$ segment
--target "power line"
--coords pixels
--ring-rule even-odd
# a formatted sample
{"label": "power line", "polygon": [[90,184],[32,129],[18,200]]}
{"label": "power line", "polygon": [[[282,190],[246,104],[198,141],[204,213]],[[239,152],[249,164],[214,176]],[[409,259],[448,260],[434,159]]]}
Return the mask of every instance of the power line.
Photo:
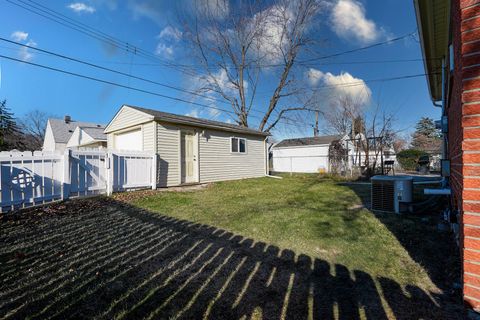
{"label": "power line", "polygon": [[[178,87],[130,74],[95,64],[76,58],[71,57],[61,54],[36,47],[24,44],[11,40],[0,37],[0,40],[6,42],[27,48],[46,54],[89,66],[102,70],[139,80],[174,90],[207,99],[211,101],[215,101],[229,105],[227,101],[204,95]],[[323,89],[338,87],[342,87],[363,86],[367,82],[388,81],[422,76],[423,74],[413,75],[388,78],[359,81],[353,83],[330,85],[316,87],[313,91],[319,91]],[[256,112],[263,115],[265,111],[257,110],[252,107],[251,111]],[[313,110],[306,110],[309,111]]]}
{"label": "power line", "polygon": [[182,72],[188,73],[187,70],[179,70],[178,66],[164,61],[149,52],[131,44],[109,35],[84,23],[79,22],[43,5],[31,0],[28,0],[34,4],[30,4],[22,0],[16,0],[17,2],[10,0],[5,0],[8,2],[21,8],[71,29],[115,47],[141,56],[147,59],[158,61],[166,67],[172,68]]}
{"label": "power line", "polygon": [[[414,58],[410,59],[402,59],[380,60],[374,60],[352,61],[344,61],[330,62],[310,64],[307,66],[320,66],[339,65],[362,64],[372,64],[395,63],[419,62],[423,62],[425,59],[418,58]],[[94,62],[98,62],[110,64],[125,65],[145,66],[154,67],[163,67],[164,65],[156,63],[133,63],[122,61],[110,61],[106,60],[98,61],[89,61]],[[435,58],[431,60],[438,60],[438,58]],[[187,64],[182,66],[188,66]]]}
{"label": "power line", "polygon": [[148,79],[123,72],[91,63],[81,59],[75,58],[51,51],[32,46],[11,40],[1,37],[0,36],[0,41],[3,41],[30,49],[50,55],[71,61],[92,67],[102,70],[117,74],[142,81],[160,86],[192,95],[198,96],[207,99],[224,103],[226,103],[225,101],[208,96],[197,93],[198,92],[191,91],[171,85]]}
{"label": "power line", "polygon": [[[103,70],[150,83],[185,93],[205,98],[206,99],[228,104],[228,102],[209,96],[204,95],[178,87],[141,77],[129,74],[113,69],[105,67],[95,64],[76,58],[71,57],[61,54],[36,47],[21,43],[1,37],[0,36],[0,41],[11,43],[20,46],[58,57]],[[352,83],[348,83],[329,85],[315,87],[314,90],[318,89],[342,87],[360,86],[370,82],[376,82],[398,80],[418,77],[428,75],[424,73],[423,74],[407,75],[395,77],[374,79],[360,80]]]}
{"label": "power line", "polygon": [[[115,82],[97,78],[73,72],[40,64],[11,57],[3,55],[0,55],[0,58],[22,63],[41,68],[77,77],[93,81],[111,85],[147,94],[153,95],[164,98],[181,102],[201,107],[206,108],[212,109],[224,112],[230,115],[235,116],[236,114],[232,111],[204,104],[175,97],[173,97],[163,94],[143,89],[121,84]],[[287,125],[292,125],[299,127],[295,124],[279,121]],[[254,118],[262,119],[262,117],[251,115],[250,116]]]}
{"label": "power line", "polygon": [[[85,75],[36,63],[31,62],[3,55],[0,55],[0,57],[5,59],[18,62],[61,73],[85,79],[115,86],[139,92],[157,96],[164,98],[189,104],[194,105],[205,108],[212,109],[224,112],[230,115],[235,115],[235,113],[229,110],[224,109],[204,104],[175,97],[173,97],[163,94],[143,89],[125,85],[118,83]],[[419,74],[415,75],[408,75],[404,76],[381,79],[373,79],[368,81],[390,81],[403,79],[407,79],[416,77],[425,76],[425,74]],[[284,117],[287,122],[279,121],[280,122],[287,125],[291,125],[295,126],[299,128],[299,126],[287,121],[293,121],[295,120]],[[259,119],[263,118],[262,117],[251,115],[249,116]],[[303,124],[310,127],[310,124],[305,124]]]}
{"label": "power line", "polygon": [[388,44],[405,39],[408,37],[411,37],[415,35],[416,31],[409,33],[399,37],[376,43],[366,46],[349,50],[336,53],[318,57],[300,61],[300,63],[306,63],[308,62],[321,60],[325,59],[339,56],[365,50],[383,45]]}
{"label": "power line", "polygon": [[186,100],[181,98],[169,96],[164,94],[159,93],[125,85],[118,83],[85,75],[53,67],[19,59],[3,55],[0,55],[0,58],[2,58],[26,64],[69,75],[90,80],[102,83],[116,86],[131,90],[149,94],[172,100],[174,100],[202,107],[213,109],[231,114],[235,114],[232,111],[216,107],[211,106],[204,104]]}
{"label": "power line", "polygon": [[[165,61],[145,50],[95,28],[71,18],[33,0],[28,0],[30,4],[23,0],[5,0],[8,2],[45,18],[77,31],[125,51],[140,55],[146,58],[159,61],[161,66],[172,68],[181,72],[188,73],[186,68],[194,68],[199,66],[184,64],[177,64]],[[311,62],[330,58],[361,51],[402,40],[415,35],[416,31],[398,37],[366,46],[349,50],[312,58],[305,60],[300,60],[295,63],[306,67]],[[284,67],[284,64],[260,64],[259,67]]]}

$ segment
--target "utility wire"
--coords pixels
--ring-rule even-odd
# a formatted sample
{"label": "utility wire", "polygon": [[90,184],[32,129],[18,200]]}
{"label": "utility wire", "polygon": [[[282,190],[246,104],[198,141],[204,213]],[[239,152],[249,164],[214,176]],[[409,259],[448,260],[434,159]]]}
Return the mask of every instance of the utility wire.
{"label": "utility wire", "polygon": [[[204,104],[186,100],[181,98],[173,97],[163,94],[143,89],[121,84],[115,82],[97,78],[53,67],[19,59],[3,55],[0,54],[0,58],[22,63],[41,68],[85,79],[93,81],[111,85],[135,91],[160,97],[181,102],[205,108],[212,109],[224,112],[232,116],[236,116],[236,114],[230,110],[220,108]],[[299,127],[298,125],[287,122],[280,122],[287,125],[293,125]],[[251,115],[250,116],[258,119],[262,119],[262,117]]]}
{"label": "utility wire", "polygon": [[57,72],[73,76],[90,80],[102,83],[120,87],[127,89],[149,94],[172,100],[174,100],[202,107],[213,109],[231,114],[235,114],[232,111],[216,107],[211,106],[204,104],[186,100],[181,98],[169,96],[164,94],[159,93],[125,85],[118,83],[89,76],[57,68],[15,58],[3,55],[0,55],[0,58],[2,58],[22,63]]}
{"label": "utility wire", "polygon": [[143,81],[148,83],[153,84],[167,88],[184,93],[188,93],[188,94],[219,102],[226,103],[224,100],[216,99],[216,98],[201,94],[171,85],[152,80],[109,68],[94,64],[81,59],[75,58],[51,51],[32,46],[11,40],[1,37],[0,36],[0,41],[3,41],[40,52],[60,58],[64,59],[85,65],[102,70],[117,74],[131,78]]}
{"label": "utility wire", "polygon": [[5,0],[8,2],[19,7],[52,21],[100,41],[104,42],[108,45],[113,46],[122,50],[136,54],[152,61],[159,61],[163,66],[171,68],[181,72],[188,73],[188,70],[180,70],[177,65],[166,62],[151,53],[126,42],[118,39],[83,23],[79,22],[45,6],[31,0],[30,0],[34,5],[28,3],[22,0],[16,0],[17,2],[10,0]]}
{"label": "utility wire", "polygon": [[[137,76],[113,69],[105,67],[95,64],[76,58],[71,57],[58,53],[21,43],[1,37],[0,36],[0,41],[2,41],[24,47],[57,57],[75,62],[106,71],[118,74],[164,87],[181,92],[201,97],[207,99],[223,103],[228,104],[226,101],[185,89],[145,78]],[[373,79],[361,80],[349,83],[319,86],[317,86],[311,90],[316,91],[323,89],[343,87],[362,86],[366,83],[373,82],[391,81],[396,80],[419,77],[428,75],[424,73],[422,74],[407,75],[394,77]]]}
{"label": "utility wire", "polygon": [[[197,106],[224,112],[230,115],[236,116],[236,114],[230,110],[228,110],[188,100],[159,93],[143,89],[125,85],[118,83],[85,75],[53,67],[19,59],[3,55],[0,55],[0,57],[5,59],[34,66],[45,69],[93,81],[111,85],[131,90],[156,96]],[[370,82],[377,81],[391,81],[405,79],[407,79],[424,76],[427,74],[418,74],[416,75],[410,75],[395,77],[381,79],[365,80]],[[259,119],[263,118],[262,117],[251,115],[249,116]],[[288,122],[281,122],[287,125],[292,125],[292,123]],[[294,120],[287,118],[284,119],[293,121]],[[333,86],[325,86],[322,88],[331,87]],[[354,85],[361,85],[359,84],[351,84]],[[306,110],[309,111],[316,111],[314,110]]]}
{"label": "utility wire", "polygon": [[[36,14],[67,27],[92,37],[98,40],[103,41],[120,49],[129,52],[133,52],[146,58],[158,60],[162,66],[176,69],[178,71],[187,72],[186,68],[194,68],[199,66],[183,64],[177,64],[162,60],[157,56],[141,48],[132,45],[127,42],[106,33],[69,17],[35,1],[29,0],[30,4],[23,0],[5,0],[8,2]],[[336,57],[343,55],[365,50],[387,44],[393,43],[415,35],[416,31],[391,39],[366,46],[349,50],[312,58],[305,60],[298,60],[295,64],[306,66],[311,62]],[[284,64],[261,64],[260,67],[284,67]]]}
{"label": "utility wire", "polygon": [[309,59],[299,61],[299,63],[307,63],[312,61],[316,61],[339,56],[356,52],[365,50],[383,45],[388,44],[408,38],[413,36],[416,34],[416,30],[412,32],[405,35],[384,41],[376,43],[366,46],[349,50],[332,54],[327,55]]}

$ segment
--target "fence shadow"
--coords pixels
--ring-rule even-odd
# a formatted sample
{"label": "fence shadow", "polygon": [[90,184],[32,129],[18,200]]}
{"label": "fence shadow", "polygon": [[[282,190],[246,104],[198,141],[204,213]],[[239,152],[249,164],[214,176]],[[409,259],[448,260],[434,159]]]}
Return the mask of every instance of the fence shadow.
{"label": "fence shadow", "polygon": [[[0,249],[0,270],[3,280],[0,284],[0,318],[105,318],[137,319],[142,318],[196,318],[226,319],[251,318],[276,319],[387,319],[393,317],[399,319],[446,319],[461,318],[460,314],[449,312],[438,297],[413,285],[403,288],[394,280],[386,278],[376,279],[362,270],[350,270],[345,266],[302,255],[205,225],[196,224],[157,214],[109,199],[82,200],[81,212],[37,219],[4,223],[0,240],[7,245]],[[65,211],[75,208],[67,203]]]}
{"label": "fence shadow", "polygon": [[[405,214],[399,215],[392,213],[373,212],[376,218],[386,226],[408,252],[412,259],[426,269],[431,279],[439,289],[450,291],[452,284],[460,279],[460,253],[450,232],[442,232],[438,230],[437,225],[441,220],[441,213],[435,210],[431,210],[417,214]],[[370,188],[366,188],[365,185],[350,183],[345,185],[357,194],[366,208],[371,208]]]}

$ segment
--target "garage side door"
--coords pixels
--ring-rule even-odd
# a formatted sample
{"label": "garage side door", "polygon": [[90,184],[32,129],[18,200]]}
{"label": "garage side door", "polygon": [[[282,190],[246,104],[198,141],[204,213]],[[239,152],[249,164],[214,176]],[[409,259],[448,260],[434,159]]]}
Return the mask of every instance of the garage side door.
{"label": "garage side door", "polygon": [[117,134],[114,135],[114,146],[116,150],[126,150],[143,151],[143,142],[142,133],[141,129],[137,129],[130,131],[126,132]]}

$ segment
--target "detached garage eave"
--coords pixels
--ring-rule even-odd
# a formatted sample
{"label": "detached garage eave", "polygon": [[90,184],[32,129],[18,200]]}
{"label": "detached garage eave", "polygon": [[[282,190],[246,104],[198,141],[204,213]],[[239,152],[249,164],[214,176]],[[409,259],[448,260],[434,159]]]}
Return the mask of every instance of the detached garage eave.
{"label": "detached garage eave", "polygon": [[415,11],[417,20],[418,30],[424,65],[430,96],[433,102],[442,100],[442,60],[445,56],[448,48],[449,34],[450,6],[449,8],[450,1],[446,0],[414,0]]}
{"label": "detached garage eave", "polygon": [[179,124],[188,126],[193,127],[218,130],[221,131],[253,135],[263,136],[267,137],[272,135],[268,132],[262,132],[251,129],[250,131],[247,127],[245,130],[238,128],[240,129],[229,128],[224,127],[220,125],[215,125],[201,124],[193,123],[189,121],[184,121],[176,119],[170,119],[162,117],[155,117],[154,120],[160,122],[175,124]]}

